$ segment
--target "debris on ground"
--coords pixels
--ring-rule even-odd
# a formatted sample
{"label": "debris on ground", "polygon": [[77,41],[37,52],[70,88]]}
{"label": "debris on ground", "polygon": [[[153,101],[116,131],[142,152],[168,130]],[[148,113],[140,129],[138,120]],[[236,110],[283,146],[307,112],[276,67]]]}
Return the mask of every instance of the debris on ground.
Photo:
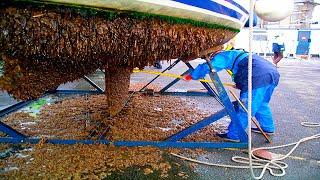
{"label": "debris on ground", "polygon": [[[105,117],[106,113],[105,95],[75,96],[64,98],[58,102],[43,105],[39,114],[31,116],[29,112],[21,111],[2,117],[2,121],[29,137],[44,139],[37,144],[23,144],[21,150],[11,153],[7,157],[0,159],[1,169],[1,178],[29,179],[44,179],[48,178],[53,179],[98,179],[105,178],[133,166],[142,167],[141,171],[146,175],[158,172],[162,178],[167,177],[172,165],[163,158],[163,154],[180,153],[193,158],[207,153],[202,149],[186,149],[168,148],[162,149],[150,146],[144,147],[115,147],[112,142],[108,145],[98,143],[87,145],[79,143],[74,145],[62,145],[45,143],[45,139],[96,139],[106,132],[104,139],[114,141],[161,141],[210,115],[210,113],[197,108],[197,102],[191,99],[172,96],[152,96],[141,93],[135,92],[121,112],[113,118]],[[221,140],[215,135],[213,124],[192,134],[181,140],[187,142],[216,142]],[[183,172],[178,172],[177,177],[189,177]],[[11,147],[5,144],[1,144],[1,150]],[[136,91],[137,87],[131,85],[130,89]],[[154,109],[161,107],[161,111]]]}

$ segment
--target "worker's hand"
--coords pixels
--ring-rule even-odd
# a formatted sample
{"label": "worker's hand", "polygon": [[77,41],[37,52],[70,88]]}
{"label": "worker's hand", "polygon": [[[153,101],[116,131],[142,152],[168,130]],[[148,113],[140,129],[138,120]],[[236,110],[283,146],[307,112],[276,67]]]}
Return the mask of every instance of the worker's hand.
{"label": "worker's hand", "polygon": [[183,76],[182,80],[187,81],[193,80],[192,79],[192,78],[190,74],[189,74],[185,76]]}
{"label": "worker's hand", "polygon": [[232,87],[236,89],[240,89],[236,87],[236,84],[233,84]]}

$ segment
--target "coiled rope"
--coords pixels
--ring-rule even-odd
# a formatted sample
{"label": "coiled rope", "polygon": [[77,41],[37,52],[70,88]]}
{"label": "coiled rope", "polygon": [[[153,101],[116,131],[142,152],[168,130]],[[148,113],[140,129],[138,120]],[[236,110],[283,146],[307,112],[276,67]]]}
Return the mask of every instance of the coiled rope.
{"label": "coiled rope", "polygon": [[[223,167],[227,168],[254,169],[263,169],[258,177],[254,176],[253,177],[253,178],[258,179],[262,179],[266,171],[268,170],[271,175],[276,176],[278,177],[283,176],[286,174],[285,169],[289,166],[285,163],[281,161],[285,159],[292,154],[297,147],[303,142],[305,142],[309,140],[316,139],[320,138],[320,134],[317,134],[312,136],[303,138],[300,140],[296,142],[283,145],[276,146],[270,147],[262,147],[254,149],[248,154],[252,154],[252,159],[251,163],[249,158],[244,157],[240,156],[236,156],[232,157],[232,161],[242,164],[250,164],[248,165],[238,165],[240,166],[234,165],[218,164],[201,161],[190,158],[185,157],[174,153],[171,153],[171,155],[178,157],[182,159],[201,164],[212,166]],[[258,157],[254,155],[254,152],[260,150],[267,150],[287,147],[290,146],[295,146],[285,155],[280,156],[271,160],[266,160]],[[275,170],[280,172],[276,174]],[[308,127],[312,127],[314,126],[310,126]]]}

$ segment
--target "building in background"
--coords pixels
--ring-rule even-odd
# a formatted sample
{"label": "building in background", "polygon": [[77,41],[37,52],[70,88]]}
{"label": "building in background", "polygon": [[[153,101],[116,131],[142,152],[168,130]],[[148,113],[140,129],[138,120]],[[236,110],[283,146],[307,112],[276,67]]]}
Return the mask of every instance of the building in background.
{"label": "building in background", "polygon": [[292,14],[284,20],[276,22],[269,22],[259,19],[258,23],[260,28],[320,28],[320,0],[294,0],[294,10]]}
{"label": "building in background", "polygon": [[[258,23],[256,27],[254,27],[253,34],[253,46],[252,48],[253,52],[257,53],[264,56],[272,56],[272,43],[276,35],[282,35],[286,46],[286,49],[284,53],[284,57],[299,58],[308,60],[312,57],[320,57],[320,0],[295,0],[295,5],[293,13],[288,17],[282,21],[274,22],[270,22],[264,21],[258,18]],[[248,43],[249,35],[249,28],[243,28],[239,34],[235,38],[235,47],[240,48],[249,49],[249,41]]]}

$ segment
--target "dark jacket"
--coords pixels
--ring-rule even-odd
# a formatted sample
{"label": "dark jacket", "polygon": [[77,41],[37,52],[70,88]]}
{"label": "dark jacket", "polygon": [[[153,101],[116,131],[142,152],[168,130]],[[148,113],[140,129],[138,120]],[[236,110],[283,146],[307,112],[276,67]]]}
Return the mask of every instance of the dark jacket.
{"label": "dark jacket", "polygon": [[[278,71],[274,65],[270,62],[255,54],[253,54],[252,57],[252,89],[256,89],[267,85],[273,84],[278,85],[280,75]],[[242,92],[246,92],[248,89],[248,56],[244,58],[238,63],[238,70],[234,76],[234,80],[236,84],[237,88],[239,88]]]}

